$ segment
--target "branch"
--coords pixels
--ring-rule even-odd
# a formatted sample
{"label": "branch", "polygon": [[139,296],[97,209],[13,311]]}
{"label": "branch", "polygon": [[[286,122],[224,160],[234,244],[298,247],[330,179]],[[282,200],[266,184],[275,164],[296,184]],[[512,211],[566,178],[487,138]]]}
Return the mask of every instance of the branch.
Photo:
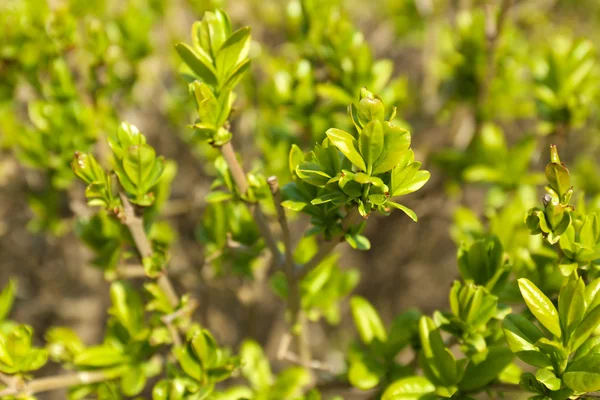
{"label": "branch", "polygon": [[198,304],[195,299],[190,299],[189,303],[170,314],[162,316],[161,320],[165,325],[169,331],[173,339],[173,342],[177,348],[182,345],[182,341],[178,333],[176,326],[173,325],[173,323],[177,318],[182,317],[187,315],[191,315],[198,306]]}
{"label": "branch", "polygon": [[285,250],[285,254],[284,258],[286,270],[294,274],[294,265],[290,231],[284,209],[282,205],[282,198],[277,176],[271,176],[266,180],[269,185],[276,209],[278,218],[278,221],[281,228],[283,241]]}
{"label": "branch", "polygon": [[[245,173],[235,154],[231,141],[230,141],[220,147],[221,152],[227,164],[240,193],[245,194],[248,192],[249,186]],[[261,234],[264,238],[267,246],[270,250],[277,262],[280,263],[282,258],[275,239],[268,224],[267,220],[259,205],[255,203],[246,203],[251,213],[253,214],[259,230]]]}
{"label": "branch", "polygon": [[[143,222],[142,218],[136,215],[135,210],[133,206],[125,194],[121,193],[120,196],[123,204],[125,215],[125,224],[128,228],[133,238],[141,258],[151,257],[153,253],[150,241],[147,236],[143,226]],[[159,286],[167,297],[171,305],[175,308],[179,305],[179,298],[170,280],[166,274],[162,273],[157,280]]]}
{"label": "branch", "polygon": [[116,278],[121,279],[147,278],[147,274],[142,264],[138,264],[136,265],[121,265],[116,268],[115,272]]}
{"label": "branch", "polygon": [[282,235],[285,249],[284,270],[288,287],[288,309],[291,315],[291,330],[294,335],[296,349],[300,356],[301,364],[309,364],[311,361],[310,351],[306,337],[306,330],[301,305],[300,280],[297,275],[292,253],[291,236],[284,209],[282,205],[282,198],[277,178],[278,177],[272,176],[267,179],[276,208],[279,224],[281,227]]}
{"label": "branch", "polygon": [[50,391],[78,385],[98,383],[110,380],[116,378],[121,368],[98,371],[86,371],[76,373],[36,379],[26,382],[19,380],[15,380],[12,386],[0,391],[0,398],[7,396],[15,396],[21,394],[26,394],[31,395],[37,393]]}
{"label": "branch", "polygon": [[315,256],[308,262],[304,266],[299,275],[299,280],[322,262],[334,249],[338,244],[342,242],[345,234],[350,227],[363,219],[356,208],[354,208],[348,212],[342,221],[342,234],[338,237],[330,241],[324,243],[320,248]]}

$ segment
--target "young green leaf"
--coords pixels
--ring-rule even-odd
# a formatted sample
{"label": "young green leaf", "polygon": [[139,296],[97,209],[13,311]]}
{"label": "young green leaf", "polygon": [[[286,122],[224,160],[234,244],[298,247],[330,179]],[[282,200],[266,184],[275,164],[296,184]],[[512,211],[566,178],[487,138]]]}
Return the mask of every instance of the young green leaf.
{"label": "young green leaf", "polygon": [[203,54],[195,50],[191,47],[184,43],[177,43],[175,47],[182,60],[199,78],[208,84],[215,86],[218,84],[217,74],[211,61]]}
{"label": "young green leaf", "polygon": [[592,392],[600,390],[600,354],[589,354],[569,364],[563,376],[563,380],[566,386],[580,393]]}
{"label": "young green leaf", "polygon": [[557,337],[560,338],[562,334],[560,324],[558,313],[555,307],[545,294],[538,289],[532,282],[524,278],[518,280],[519,288],[527,306],[541,324]]}
{"label": "young green leaf", "polygon": [[368,344],[376,339],[382,342],[387,341],[387,334],[382,322],[377,312],[371,304],[365,299],[359,296],[353,296],[351,300],[351,309],[355,324],[359,332],[361,338],[364,343]]}
{"label": "young green leaf", "polygon": [[511,363],[514,357],[510,349],[502,346],[494,346],[488,348],[488,352],[486,358],[482,361],[478,363],[472,362],[468,364],[463,377],[459,385],[459,389],[466,391],[473,391],[484,387],[497,378],[500,373]]}
{"label": "young green leaf", "polygon": [[231,69],[235,67],[239,63],[244,60],[247,56],[250,44],[250,27],[243,27],[230,35],[217,52],[216,63],[217,71],[222,74],[223,77],[227,75]]}
{"label": "young green leaf", "polygon": [[11,279],[5,287],[0,294],[0,323],[5,320],[8,315],[11,311],[15,296],[16,288],[16,282]]}
{"label": "young green leaf", "polygon": [[388,386],[382,396],[381,400],[415,400],[422,399],[427,395],[435,393],[435,387],[427,378],[419,376],[414,376],[412,377],[402,378]]}
{"label": "young green leaf", "polygon": [[374,120],[365,125],[362,131],[360,132],[358,142],[359,150],[366,167],[368,175],[373,169],[373,165],[382,153],[384,146],[383,128],[381,122],[377,120]]}
{"label": "young green leaf", "polygon": [[357,149],[357,140],[350,134],[339,129],[331,128],[325,133],[333,145],[339,149],[343,153],[359,170],[363,171],[367,170],[365,162]]}
{"label": "young green leaf", "polygon": [[584,316],[586,307],[584,298],[585,292],[585,286],[582,279],[580,278],[568,283],[561,289],[558,302],[558,309],[561,323],[566,336],[570,337],[572,333],[579,324]]}

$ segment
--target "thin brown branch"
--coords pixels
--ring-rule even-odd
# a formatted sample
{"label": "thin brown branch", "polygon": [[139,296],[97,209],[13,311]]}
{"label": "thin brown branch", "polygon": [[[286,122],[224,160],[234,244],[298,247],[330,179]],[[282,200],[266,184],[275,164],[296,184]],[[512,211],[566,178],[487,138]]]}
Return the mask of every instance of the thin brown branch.
{"label": "thin brown branch", "polygon": [[309,369],[316,370],[325,371],[331,373],[335,372],[325,363],[317,360],[304,361],[301,356],[299,356],[291,352],[287,352],[284,359],[293,363]]}
{"label": "thin brown branch", "polygon": [[162,316],[161,320],[168,330],[173,340],[173,344],[177,347],[181,347],[183,343],[179,335],[176,325],[173,324],[176,319],[180,317],[187,316],[191,315],[196,308],[197,308],[198,304],[194,299],[190,299],[189,303],[170,314]]}
{"label": "thin brown branch", "polygon": [[146,278],[147,276],[146,272],[144,268],[140,263],[136,265],[121,265],[117,267],[115,273],[117,278],[120,279]]}
{"label": "thin brown branch", "polygon": [[282,198],[277,178],[278,177],[272,176],[267,179],[276,208],[279,224],[281,228],[285,250],[285,253],[283,269],[285,274],[288,287],[288,310],[290,313],[290,319],[291,329],[295,343],[295,348],[299,355],[302,364],[306,364],[311,362],[311,357],[306,334],[306,326],[301,305],[300,281],[298,278],[292,252],[291,236],[284,209],[282,205]]}
{"label": "thin brown branch", "polygon": [[107,371],[98,371],[80,372],[72,374],[59,375],[55,376],[36,379],[27,382],[19,380],[14,380],[14,384],[0,392],[0,398],[7,396],[14,396],[22,394],[32,395],[38,393],[61,389],[79,385],[97,383],[107,381],[115,378],[119,375],[116,370],[109,370]]}
{"label": "thin brown branch", "polygon": [[164,316],[160,319],[165,323],[172,323],[178,318],[191,315],[198,306],[197,301],[193,299],[189,299],[191,300],[183,307],[170,314]]}
{"label": "thin brown branch", "polygon": [[324,243],[319,249],[316,255],[308,262],[304,266],[299,275],[299,280],[322,262],[335,248],[338,244],[342,242],[345,234],[350,227],[362,220],[357,208],[354,208],[348,212],[342,221],[342,234],[339,236],[331,240]]}
{"label": "thin brown branch", "polygon": [[[281,262],[282,256],[277,246],[277,242],[274,237],[265,216],[258,203],[246,203],[254,218],[259,230],[272,254],[276,262]],[[234,148],[230,141],[220,147],[221,152],[227,164],[240,193],[245,194],[248,192],[249,186],[245,173],[235,154]]]}
{"label": "thin brown branch", "polygon": [[[133,238],[141,258],[151,257],[153,253],[150,241],[147,236],[143,226],[143,220],[135,212],[134,207],[126,196],[121,192],[121,199],[124,207],[125,219],[124,223],[128,228]],[[167,297],[171,305],[175,308],[179,305],[179,297],[175,291],[171,282],[167,275],[164,273],[158,277],[157,282],[160,287]]]}
{"label": "thin brown branch", "polygon": [[294,272],[293,248],[292,247],[290,230],[282,203],[282,198],[280,189],[277,178],[276,176],[271,176],[266,180],[269,185],[276,209],[278,218],[278,222],[281,228],[285,254],[284,259],[286,268],[293,276]]}

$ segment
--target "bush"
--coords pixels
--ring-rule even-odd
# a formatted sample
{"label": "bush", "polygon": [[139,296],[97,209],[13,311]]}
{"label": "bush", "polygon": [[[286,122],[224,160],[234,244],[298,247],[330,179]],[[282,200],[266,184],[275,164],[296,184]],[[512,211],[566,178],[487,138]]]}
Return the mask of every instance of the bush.
{"label": "bush", "polygon": [[[408,1],[379,2],[383,9],[363,8],[388,15],[399,44],[423,51],[421,91],[406,76],[393,77],[403,64],[378,58],[339,1],[293,0],[286,4],[283,24],[274,5],[248,3],[263,13],[264,29],[286,37],[279,52],[252,39],[250,27],[238,27],[222,9],[192,2],[183,8],[203,14],[191,28],[191,38],[174,44],[172,63],[178,67],[178,80],[161,109],[174,126],[189,124],[180,136],[202,161],[198,164],[211,178],[197,235],[204,252],[205,265],[192,271],[203,284],[250,285],[250,297],[272,291],[285,309],[286,332],[277,333],[277,354],[252,336],[232,348],[219,343],[224,330],[200,325],[197,310],[210,308],[199,293],[189,291],[170,269],[180,236],[167,218],[174,206],[169,200],[180,160],[165,158],[152,138],[122,119],[121,109],[139,107],[148,61],[155,52],[168,64],[151,34],[182,6],[161,1],[93,2],[70,1],[51,6],[38,0],[10,0],[0,7],[0,115],[3,121],[0,143],[24,174],[37,171],[36,184],[29,187],[30,231],[50,238],[76,234],[92,255],[92,263],[110,284],[110,302],[102,343],[88,346],[71,327],[52,326],[44,333],[45,343],[40,345],[32,327],[8,318],[18,293],[16,280],[10,279],[0,294],[0,398],[27,399],[65,388],[70,398],[237,399],[341,399],[348,389],[382,400],[501,397],[561,400],[600,397],[600,240],[598,168],[591,155],[596,147],[599,72],[593,43],[562,30],[549,40],[538,35],[557,26],[531,3],[506,0],[457,8],[450,2]],[[436,212],[414,200],[426,190],[443,192],[454,216],[450,234],[457,245],[457,278],[449,290],[449,308],[430,312],[408,309],[386,324],[378,306],[354,292],[360,277],[357,269],[342,268],[338,250],[346,243],[355,250],[370,251],[366,225],[395,213],[403,230],[419,217],[406,203],[425,213]],[[340,327],[348,304],[357,335],[348,346],[328,341],[326,346],[344,347],[344,362],[339,366],[315,349],[310,326],[318,323]],[[453,136],[431,151],[414,150],[410,128],[431,120],[446,126]],[[558,4],[555,11],[577,16],[600,11],[596,3]],[[557,146],[573,160],[573,143],[583,145],[572,173],[560,159]],[[480,191],[485,213],[466,207],[471,189]],[[431,175],[418,160],[429,160],[440,178],[428,184]],[[43,377],[55,363],[69,372]],[[536,202],[536,188],[545,185],[545,194]],[[262,154],[253,158],[247,142]],[[244,146],[243,159],[233,146]]]}

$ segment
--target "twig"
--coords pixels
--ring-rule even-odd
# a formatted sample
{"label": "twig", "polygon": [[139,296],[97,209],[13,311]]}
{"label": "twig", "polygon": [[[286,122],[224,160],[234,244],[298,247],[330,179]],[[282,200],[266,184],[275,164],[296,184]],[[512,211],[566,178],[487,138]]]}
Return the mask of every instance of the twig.
{"label": "twig", "polygon": [[165,323],[171,323],[180,317],[191,314],[198,306],[197,301],[193,299],[189,299],[191,300],[183,307],[170,314],[164,316],[160,319]]}
{"label": "twig", "polygon": [[303,367],[310,369],[324,371],[328,372],[333,373],[332,369],[325,363],[320,361],[314,360],[310,360],[307,362],[302,360],[302,357],[288,351],[284,357],[285,359]]}
{"label": "twig", "polygon": [[21,394],[26,394],[30,395],[84,384],[89,384],[102,382],[116,378],[119,374],[122,368],[112,369],[113,370],[81,372],[76,373],[36,379],[27,382],[19,381],[19,383],[0,391],[0,398],[7,396],[15,396]]}
{"label": "twig", "polygon": [[[230,141],[220,147],[221,152],[227,164],[240,193],[245,194],[248,192],[249,186],[245,173],[235,154],[231,141]],[[281,261],[282,257],[277,245],[277,243],[271,231],[266,218],[258,204],[254,203],[246,203],[250,211],[254,216],[255,221],[261,234],[264,238],[267,246],[270,250],[277,263]]]}
{"label": "twig", "polygon": [[0,382],[6,386],[10,387],[14,385],[15,383],[15,378],[0,372]]}
{"label": "twig", "polygon": [[143,266],[139,264],[135,265],[121,265],[117,267],[115,273],[117,278],[122,279],[142,278],[146,278],[147,275]]}
{"label": "twig", "polygon": [[174,345],[177,347],[181,347],[183,343],[179,335],[177,328],[173,323],[176,319],[183,316],[187,314],[191,314],[198,305],[195,300],[191,299],[188,304],[172,313],[161,317],[161,320],[168,330],[173,340]]}
{"label": "twig", "polygon": [[[311,362],[310,350],[306,336],[306,328],[301,306],[301,296],[299,282],[293,258],[290,232],[282,202],[282,198],[277,178],[276,176],[270,176],[267,181],[269,185],[276,209],[285,249],[285,255],[283,268],[285,273],[288,287],[288,309],[290,313],[292,332],[294,334],[295,346],[300,356],[300,360],[304,365]],[[286,350],[285,355],[289,354]]]}
{"label": "twig", "polygon": [[299,280],[322,262],[342,240],[347,230],[353,225],[361,221],[362,218],[359,213],[357,208],[353,208],[350,212],[348,212],[342,221],[342,235],[330,241],[324,243],[320,248],[315,256],[308,262],[304,266],[299,275]]}
{"label": "twig", "polygon": [[284,247],[285,249],[285,255],[284,259],[286,268],[290,270],[291,274],[294,274],[294,265],[292,250],[291,237],[289,227],[283,206],[282,205],[282,198],[280,189],[277,178],[276,176],[272,176],[267,179],[276,208],[279,224],[281,228]]}
{"label": "twig", "polygon": [[[136,215],[135,210],[133,206],[125,195],[121,193],[121,199],[123,204],[125,215],[125,224],[128,228],[133,238],[141,258],[151,257],[153,253],[151,244],[144,230],[142,218]],[[171,305],[175,308],[179,305],[179,299],[170,280],[167,275],[164,273],[158,277],[157,282],[160,287],[167,297]]]}

